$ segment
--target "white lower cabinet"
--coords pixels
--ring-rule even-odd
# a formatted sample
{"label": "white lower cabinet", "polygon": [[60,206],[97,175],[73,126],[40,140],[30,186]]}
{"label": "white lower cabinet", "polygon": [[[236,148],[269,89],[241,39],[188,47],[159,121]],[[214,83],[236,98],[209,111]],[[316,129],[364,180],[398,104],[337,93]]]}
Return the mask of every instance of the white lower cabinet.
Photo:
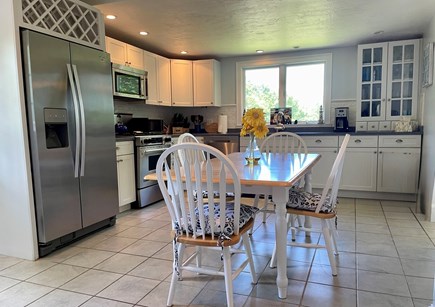
{"label": "white lower cabinet", "polygon": [[133,141],[126,141],[122,142],[116,142],[116,151],[117,167],[118,189],[119,207],[123,206],[136,201],[135,177],[134,160],[134,152]]}
{"label": "white lower cabinet", "polygon": [[338,144],[338,136],[303,136],[303,140],[304,140],[308,148],[309,153],[321,153],[321,158],[312,169],[312,173],[311,182],[313,188],[323,188],[330,173],[338,152],[337,148]]}
{"label": "white lower cabinet", "polygon": [[376,191],[377,167],[377,148],[348,148],[345,157],[340,185],[340,189],[362,191]]}
{"label": "white lower cabinet", "polygon": [[420,164],[421,142],[421,136],[409,136],[403,135],[401,136],[379,136],[379,143],[378,166],[378,177],[377,190],[381,192],[412,193],[417,193],[418,189],[419,170]]}
{"label": "white lower cabinet", "polygon": [[[378,136],[364,136],[352,135],[349,141],[345,157],[340,185],[340,189],[360,191],[376,191],[377,173],[377,158]],[[345,136],[339,136],[339,144],[341,144]]]}

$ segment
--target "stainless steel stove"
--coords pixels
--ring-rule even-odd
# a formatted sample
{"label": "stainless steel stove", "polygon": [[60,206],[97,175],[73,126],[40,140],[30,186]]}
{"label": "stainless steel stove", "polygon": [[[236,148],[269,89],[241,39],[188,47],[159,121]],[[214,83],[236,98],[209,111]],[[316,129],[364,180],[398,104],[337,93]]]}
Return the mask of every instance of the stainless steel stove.
{"label": "stainless steel stove", "polygon": [[163,198],[157,183],[157,181],[144,180],[144,178],[147,174],[155,172],[158,159],[165,150],[171,146],[171,136],[165,135],[136,135],[135,140],[136,175],[137,199],[137,207],[141,208],[151,204],[160,200]]}

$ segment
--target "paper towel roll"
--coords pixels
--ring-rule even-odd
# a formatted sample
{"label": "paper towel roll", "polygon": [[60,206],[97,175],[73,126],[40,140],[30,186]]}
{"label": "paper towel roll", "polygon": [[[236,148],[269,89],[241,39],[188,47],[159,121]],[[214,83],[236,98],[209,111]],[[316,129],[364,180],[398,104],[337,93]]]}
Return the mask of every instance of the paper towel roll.
{"label": "paper towel roll", "polygon": [[227,115],[220,115],[218,121],[218,133],[226,134],[228,129],[227,128],[228,123],[227,122]]}

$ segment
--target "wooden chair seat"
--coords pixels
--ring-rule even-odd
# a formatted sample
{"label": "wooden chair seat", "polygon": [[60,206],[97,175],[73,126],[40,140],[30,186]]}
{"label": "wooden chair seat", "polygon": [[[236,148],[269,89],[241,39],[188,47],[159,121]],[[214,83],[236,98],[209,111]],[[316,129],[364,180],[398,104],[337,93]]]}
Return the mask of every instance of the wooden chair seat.
{"label": "wooden chair seat", "polygon": [[[215,237],[213,239],[211,235],[206,235],[205,238],[201,237],[197,237],[195,238],[190,235],[177,235],[177,233],[174,229],[171,233],[174,240],[175,238],[177,242],[187,244],[201,246],[214,247],[219,246],[219,239]],[[244,233],[248,232],[254,223],[254,219],[250,219],[243,227],[239,229],[239,234],[228,237],[229,239],[223,240],[222,246],[232,246],[238,244],[241,240]]]}
{"label": "wooden chair seat", "polygon": [[325,213],[321,212],[317,213],[315,211],[303,210],[304,209],[287,208],[287,213],[290,214],[307,216],[314,217],[314,218],[327,219],[335,218],[336,216],[336,212],[334,211],[329,213]]}

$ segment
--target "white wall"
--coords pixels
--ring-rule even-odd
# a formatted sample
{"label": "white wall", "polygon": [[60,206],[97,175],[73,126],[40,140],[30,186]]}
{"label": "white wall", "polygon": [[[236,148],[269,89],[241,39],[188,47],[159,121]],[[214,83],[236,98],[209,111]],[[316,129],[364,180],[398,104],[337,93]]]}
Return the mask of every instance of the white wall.
{"label": "white wall", "polygon": [[19,33],[14,21],[13,4],[14,0],[2,0],[2,7],[0,11],[0,27],[2,31],[0,38],[0,95],[1,99],[0,152],[0,254],[33,260],[38,258],[35,218],[31,180],[25,111],[21,70],[21,61],[19,45]]}
{"label": "white wall", "polygon": [[[419,196],[419,204],[421,211],[425,213],[428,220],[435,222],[435,191],[434,187],[435,167],[435,116],[435,84],[422,90],[424,99],[424,103],[420,103],[425,107],[421,111],[422,120],[424,127],[424,131],[422,151],[422,157],[420,181]],[[424,34],[424,40],[423,45],[428,42],[435,42],[435,15]]]}

